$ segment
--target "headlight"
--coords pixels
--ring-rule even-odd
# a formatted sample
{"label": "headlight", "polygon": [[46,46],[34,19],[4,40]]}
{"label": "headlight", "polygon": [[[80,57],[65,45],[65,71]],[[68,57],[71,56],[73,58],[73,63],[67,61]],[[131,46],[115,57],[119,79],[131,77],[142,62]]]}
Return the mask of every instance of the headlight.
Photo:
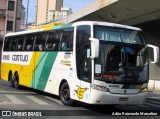
{"label": "headlight", "polygon": [[92,88],[97,90],[102,91],[109,92],[109,89],[108,88],[104,86],[97,85],[93,84],[95,85],[92,85]]}
{"label": "headlight", "polygon": [[148,88],[146,87],[141,89],[140,89],[139,93],[141,93],[148,92]]}

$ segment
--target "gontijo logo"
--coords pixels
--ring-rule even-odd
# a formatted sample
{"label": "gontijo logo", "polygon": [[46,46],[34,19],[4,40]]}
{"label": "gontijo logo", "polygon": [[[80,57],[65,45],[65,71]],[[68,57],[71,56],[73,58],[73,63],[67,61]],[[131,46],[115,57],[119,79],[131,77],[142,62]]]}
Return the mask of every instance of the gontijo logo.
{"label": "gontijo logo", "polygon": [[12,58],[13,61],[20,61],[27,62],[28,60],[28,55],[13,55]]}
{"label": "gontijo logo", "polygon": [[13,52],[7,53],[9,52],[4,52],[2,56],[2,63],[16,64],[23,65],[29,65],[31,61],[32,57],[36,56],[35,55],[35,53],[33,52]]}
{"label": "gontijo logo", "polygon": [[[11,60],[13,61],[17,61],[28,62],[28,55],[13,55]],[[10,60],[10,55],[3,55],[3,60]]]}

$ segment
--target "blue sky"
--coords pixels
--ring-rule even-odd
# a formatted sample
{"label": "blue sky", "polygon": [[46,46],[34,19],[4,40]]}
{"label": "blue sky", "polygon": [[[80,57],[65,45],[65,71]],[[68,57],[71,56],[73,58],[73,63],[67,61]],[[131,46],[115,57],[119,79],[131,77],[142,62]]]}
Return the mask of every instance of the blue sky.
{"label": "blue sky", "polygon": [[[69,7],[72,8],[73,12],[78,10],[89,4],[94,1],[96,0],[64,0],[63,6],[65,7]],[[35,8],[36,4],[36,0],[29,0],[29,4],[30,3],[29,5],[28,22],[34,22],[35,20],[36,6]],[[28,0],[23,0],[23,3],[22,3],[27,9],[27,2]]]}

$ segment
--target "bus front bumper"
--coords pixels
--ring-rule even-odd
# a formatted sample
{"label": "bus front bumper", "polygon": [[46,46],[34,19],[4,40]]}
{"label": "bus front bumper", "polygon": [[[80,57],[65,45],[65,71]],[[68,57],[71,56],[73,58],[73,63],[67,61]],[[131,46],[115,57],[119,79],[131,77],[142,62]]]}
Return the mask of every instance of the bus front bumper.
{"label": "bus front bumper", "polygon": [[90,95],[90,104],[143,104],[145,101],[147,97],[148,93],[148,92],[143,93],[131,94],[114,94],[107,92],[100,91],[93,89],[92,88],[92,93]]}

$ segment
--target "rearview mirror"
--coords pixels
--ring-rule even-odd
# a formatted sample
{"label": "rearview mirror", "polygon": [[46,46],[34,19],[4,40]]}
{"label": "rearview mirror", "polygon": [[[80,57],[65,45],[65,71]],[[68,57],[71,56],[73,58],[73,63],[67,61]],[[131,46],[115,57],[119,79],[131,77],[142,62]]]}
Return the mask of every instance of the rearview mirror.
{"label": "rearview mirror", "polygon": [[94,58],[92,59],[97,58],[99,57],[99,40],[95,38],[89,38],[89,39],[91,42],[91,58]]}
{"label": "rearview mirror", "polygon": [[149,56],[150,62],[151,63],[158,63],[159,61],[159,48],[158,47],[153,45],[148,44],[147,43],[146,48],[148,48],[149,54],[153,56]]}

